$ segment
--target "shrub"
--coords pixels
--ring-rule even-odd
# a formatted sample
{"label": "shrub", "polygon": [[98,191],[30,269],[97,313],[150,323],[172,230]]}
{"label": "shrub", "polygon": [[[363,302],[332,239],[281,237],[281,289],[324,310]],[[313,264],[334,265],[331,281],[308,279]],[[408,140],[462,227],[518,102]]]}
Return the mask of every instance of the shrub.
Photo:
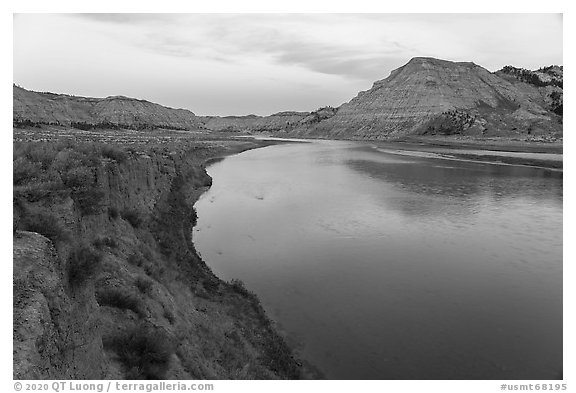
{"label": "shrub", "polygon": [[100,190],[95,187],[91,188],[83,189],[75,191],[72,195],[72,198],[78,207],[82,215],[91,215],[96,214],[100,212],[103,204],[102,200],[104,199],[104,192]]}
{"label": "shrub", "polygon": [[17,230],[20,229],[20,213],[17,209],[13,207],[13,235],[14,237],[17,233]]}
{"label": "shrub", "polygon": [[173,325],[175,321],[175,316],[170,310],[166,309],[164,309],[163,315],[166,320],[168,320],[171,325]]}
{"label": "shrub", "polygon": [[40,210],[36,211],[20,211],[19,229],[38,233],[48,238],[53,242],[66,241],[69,237],[69,235],[62,225],[60,219],[52,214]]}
{"label": "shrub", "polygon": [[145,259],[150,260],[151,260],[153,256],[152,252],[149,247],[144,245],[142,249],[142,254]]}
{"label": "shrub", "polygon": [[563,116],[563,104],[559,104],[559,105],[552,108],[553,112],[558,115]]}
{"label": "shrub", "polygon": [[100,164],[100,149],[98,144],[92,143],[81,143],[73,146],[73,151],[77,154],[73,155],[81,162],[81,165],[89,167],[98,167]]}
{"label": "shrub", "polygon": [[176,349],[173,341],[167,333],[160,329],[146,326],[142,324],[119,335],[104,340],[105,347],[115,352],[124,366],[126,379],[166,379],[166,375],[172,355]]}
{"label": "shrub", "polygon": [[134,294],[117,288],[107,288],[96,292],[96,300],[100,306],[107,306],[125,310],[130,310],[142,317],[146,316],[141,302]]}
{"label": "shrub", "polygon": [[30,202],[45,201],[51,200],[58,195],[62,196],[69,195],[63,186],[59,179],[54,181],[41,179],[21,186],[13,186],[13,194],[21,197]]}
{"label": "shrub", "polygon": [[118,218],[119,214],[119,212],[117,208],[115,207],[108,207],[108,216],[114,220]]}
{"label": "shrub", "polygon": [[31,162],[40,163],[42,170],[48,170],[52,164],[58,152],[59,146],[55,144],[42,142],[43,143],[27,144],[25,147],[24,154]]}
{"label": "shrub", "polygon": [[114,146],[104,145],[102,148],[101,153],[103,157],[111,159],[118,162],[119,163],[125,162],[128,156],[127,153],[123,150],[119,148]]}
{"label": "shrub", "polygon": [[218,279],[214,278],[207,278],[203,280],[202,279],[202,284],[205,290],[210,294],[214,294],[219,288],[219,283]]}
{"label": "shrub", "polygon": [[143,265],[145,261],[145,259],[138,253],[135,252],[128,256],[127,262],[131,264],[139,267]]}
{"label": "shrub", "polygon": [[100,166],[100,156],[95,145],[87,143],[74,144],[63,146],[65,145],[60,146],[60,150],[56,155],[52,164],[52,168],[62,174],[63,174],[74,168],[78,168],[82,167],[89,168],[95,168]]}
{"label": "shrub", "polygon": [[135,284],[136,286],[141,293],[146,294],[150,293],[151,290],[153,285],[152,281],[144,277],[140,276],[136,279]]}
{"label": "shrub", "polygon": [[140,215],[137,210],[133,209],[124,209],[121,213],[122,218],[130,223],[132,227],[137,228],[142,224],[142,219]]}
{"label": "shrub", "polygon": [[29,162],[26,158],[22,157],[17,157],[13,162],[13,185],[19,185],[24,184],[39,177],[41,172],[41,164]]}
{"label": "shrub", "polygon": [[66,149],[58,152],[56,156],[52,165],[52,168],[59,173],[62,174],[73,168],[81,166],[78,157],[76,153],[70,149]]}
{"label": "shrub", "polygon": [[89,167],[81,166],[77,167],[70,168],[61,174],[61,179],[65,186],[72,189],[89,187],[93,185],[95,180],[93,171]]}
{"label": "shrub", "polygon": [[74,128],[87,131],[87,130],[91,130],[94,126],[92,124],[84,122],[76,122],[72,121],[71,123],[71,127]]}
{"label": "shrub", "polygon": [[100,250],[105,247],[113,248],[117,248],[118,244],[116,240],[113,238],[109,236],[105,236],[103,237],[99,237],[93,240],[92,244],[98,249]]}
{"label": "shrub", "polygon": [[148,263],[144,268],[145,273],[149,276],[152,277],[158,281],[160,280],[165,271],[165,268],[156,266],[154,263]]}
{"label": "shrub", "polygon": [[282,337],[273,331],[271,339],[266,340],[265,349],[265,361],[271,370],[277,373],[286,375],[291,379],[297,379],[300,374],[299,368],[293,357],[292,352],[290,348]]}
{"label": "shrub", "polygon": [[69,284],[73,287],[79,286],[85,282],[89,278],[94,275],[101,266],[102,258],[102,254],[88,246],[83,244],[75,247],[71,252],[68,259],[68,278]]}
{"label": "shrub", "polygon": [[257,298],[257,297],[245,287],[245,285],[241,280],[237,279],[233,279],[229,282],[235,292],[239,293],[240,294],[245,297],[250,297],[258,299]]}

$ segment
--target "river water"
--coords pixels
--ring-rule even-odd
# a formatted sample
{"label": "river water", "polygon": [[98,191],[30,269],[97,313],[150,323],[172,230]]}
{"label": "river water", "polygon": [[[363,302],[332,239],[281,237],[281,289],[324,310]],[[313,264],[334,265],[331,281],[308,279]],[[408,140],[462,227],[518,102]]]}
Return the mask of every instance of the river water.
{"label": "river water", "polygon": [[330,379],[556,379],[562,377],[562,173],[535,168],[446,160],[410,153],[397,154],[362,143],[335,141],[317,141],[310,143],[282,144],[244,152],[215,163],[207,169],[214,183],[196,204],[199,219],[193,234],[194,243],[209,266],[223,279],[239,278],[260,297],[262,304],[303,358]]}

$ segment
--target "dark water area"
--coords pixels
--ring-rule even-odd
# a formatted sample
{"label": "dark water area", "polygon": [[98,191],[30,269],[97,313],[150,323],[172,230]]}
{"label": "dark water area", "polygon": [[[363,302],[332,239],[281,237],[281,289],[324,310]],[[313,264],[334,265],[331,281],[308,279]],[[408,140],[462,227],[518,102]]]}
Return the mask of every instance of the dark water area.
{"label": "dark water area", "polygon": [[394,154],[360,143],[318,140],[314,143],[277,145],[237,154],[208,167],[214,185],[196,204],[199,220],[193,234],[194,243],[209,266],[223,279],[239,278],[260,297],[265,308],[303,358],[331,379],[557,379],[562,377],[562,172],[518,166],[497,165]]}

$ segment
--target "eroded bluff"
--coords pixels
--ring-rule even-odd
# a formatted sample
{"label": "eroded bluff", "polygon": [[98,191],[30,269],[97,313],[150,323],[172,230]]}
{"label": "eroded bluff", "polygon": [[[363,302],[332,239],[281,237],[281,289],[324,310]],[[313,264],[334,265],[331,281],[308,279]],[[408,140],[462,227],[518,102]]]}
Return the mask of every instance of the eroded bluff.
{"label": "eroded bluff", "polygon": [[[97,158],[90,161],[90,194],[79,193],[77,189],[33,188],[29,185],[15,187],[14,269],[14,314],[13,322],[14,362],[13,375],[15,379],[241,379],[299,378],[301,366],[265,314],[257,298],[238,281],[227,283],[216,277],[196,253],[191,240],[191,230],[197,219],[192,205],[211,182],[202,165],[210,157],[253,147],[246,143],[231,148],[213,146],[171,151],[163,150],[134,152],[126,159]],[[55,162],[63,155],[62,151],[56,155]],[[41,221],[48,216],[52,221]]]}

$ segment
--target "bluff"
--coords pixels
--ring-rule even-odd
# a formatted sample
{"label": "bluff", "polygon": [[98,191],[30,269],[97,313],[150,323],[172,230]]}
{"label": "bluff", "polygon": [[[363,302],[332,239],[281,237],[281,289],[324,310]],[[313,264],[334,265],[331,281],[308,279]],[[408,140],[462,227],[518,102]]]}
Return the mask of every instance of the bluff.
{"label": "bluff", "polygon": [[69,95],[30,91],[15,85],[13,85],[13,121],[15,126],[27,126],[44,124],[70,126],[83,129],[104,128],[123,128],[132,129],[163,128],[183,130],[190,130],[202,128],[202,123],[194,113],[185,109],[173,109],[143,100],[119,96],[112,96],[104,98],[96,98],[73,96]]}
{"label": "bluff", "polygon": [[[359,93],[355,98],[339,107],[334,116],[308,126],[297,128],[293,133],[300,136],[350,139],[387,139],[418,135],[451,135],[455,134],[475,136],[506,137],[537,135],[544,135],[556,138],[562,136],[561,116],[557,110],[558,102],[561,98],[561,83],[542,91],[545,86],[535,85],[503,71],[493,73],[471,62],[454,62],[424,57],[417,57],[395,70],[385,79],[376,81],[371,89]],[[561,79],[562,69],[557,67],[541,74],[543,78],[553,72]],[[556,107],[550,102],[556,99]]]}
{"label": "bluff", "polygon": [[212,183],[203,166],[208,159],[262,145],[247,141],[181,141],[170,145],[154,143],[143,138],[140,144],[112,147],[107,143],[83,143],[65,139],[46,142],[15,142],[14,147],[13,326],[13,375],[15,379],[291,379],[300,377],[300,365],[265,313],[256,296],[247,290],[240,281],[225,282],[216,277],[194,249],[191,236],[197,218],[193,205],[199,196]]}

